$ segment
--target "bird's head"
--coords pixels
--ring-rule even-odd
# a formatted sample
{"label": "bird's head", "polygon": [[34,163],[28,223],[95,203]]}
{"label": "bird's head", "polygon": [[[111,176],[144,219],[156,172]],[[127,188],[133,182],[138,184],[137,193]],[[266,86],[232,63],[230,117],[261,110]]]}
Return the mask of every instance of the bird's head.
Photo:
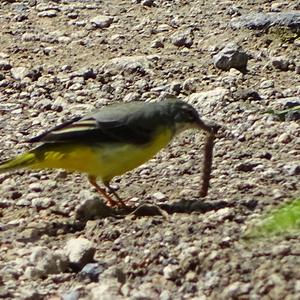
{"label": "bird's head", "polygon": [[169,113],[175,126],[175,133],[177,134],[185,130],[194,128],[199,130],[203,130],[209,133],[216,133],[218,127],[214,124],[210,124],[201,120],[199,114],[195,108],[191,105],[183,101],[179,100],[169,100],[167,104],[169,107]]}

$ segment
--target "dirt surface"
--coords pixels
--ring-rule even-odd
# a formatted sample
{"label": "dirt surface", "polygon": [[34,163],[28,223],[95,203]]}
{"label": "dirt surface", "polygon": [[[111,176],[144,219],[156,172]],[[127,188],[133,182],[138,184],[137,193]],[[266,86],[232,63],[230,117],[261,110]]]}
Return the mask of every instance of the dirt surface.
{"label": "dirt surface", "polygon": [[[33,147],[24,141],[63,121],[107,104],[118,102],[161,100],[168,93],[189,101],[196,95],[195,105],[205,120],[214,121],[222,126],[216,138],[211,186],[207,198],[199,198],[205,135],[190,131],[182,134],[150,161],[133,171],[115,179],[112,184],[122,198],[129,199],[136,206],[148,203],[137,212],[112,210],[101,206],[98,197],[83,175],[56,171],[23,171],[0,175],[0,298],[11,299],[225,299],[300,299],[300,246],[298,234],[249,242],[242,239],[246,230],[266,210],[299,197],[300,151],[300,126],[297,117],[281,121],[264,112],[270,109],[281,110],[300,99],[300,42],[295,31],[271,29],[231,29],[230,22],[234,18],[252,13],[279,13],[299,10],[299,1],[192,1],[176,0],[134,1],[130,0],[90,1],[71,0],[59,1],[0,1],[0,141],[0,158],[4,160]],[[234,69],[223,71],[214,66],[213,58],[223,47],[233,42],[241,46],[248,56],[247,73]],[[77,244],[83,243],[83,260],[71,260],[71,252],[77,248],[69,240],[80,237]],[[83,206],[89,202],[99,208]]]}

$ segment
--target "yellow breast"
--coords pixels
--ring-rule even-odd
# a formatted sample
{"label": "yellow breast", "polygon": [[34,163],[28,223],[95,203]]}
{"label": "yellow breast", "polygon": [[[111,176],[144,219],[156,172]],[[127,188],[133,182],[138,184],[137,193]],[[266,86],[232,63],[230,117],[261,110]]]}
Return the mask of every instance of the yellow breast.
{"label": "yellow breast", "polygon": [[161,149],[167,145],[172,140],[172,131],[168,129],[164,129],[159,131],[153,140],[149,143],[145,145],[141,145],[117,143],[104,143],[94,144],[90,146],[77,144],[61,145],[52,146],[49,150],[46,149],[44,153],[44,160],[35,163],[30,167],[35,169],[48,168],[60,168],[72,171],[77,171],[87,173],[99,177],[104,181],[110,181],[114,176],[121,175],[128,171],[133,169],[144,163],[151,158]]}

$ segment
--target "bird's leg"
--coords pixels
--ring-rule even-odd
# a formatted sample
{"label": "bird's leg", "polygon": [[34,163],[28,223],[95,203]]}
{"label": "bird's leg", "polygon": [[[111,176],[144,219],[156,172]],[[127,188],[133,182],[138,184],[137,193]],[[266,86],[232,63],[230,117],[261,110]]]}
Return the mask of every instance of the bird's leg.
{"label": "bird's leg", "polygon": [[[89,176],[88,179],[91,184],[95,187],[98,193],[99,193],[106,199],[110,206],[118,206],[118,202],[117,202],[110,197],[106,192],[105,189],[101,188],[97,183],[96,181],[96,177],[94,176]],[[117,197],[118,201],[120,200]]]}
{"label": "bird's leg", "polygon": [[125,205],[124,199],[123,201],[113,188],[110,187],[109,182],[104,182],[104,184],[108,189],[109,193],[113,194],[120,204],[124,207],[126,207],[126,203]]}

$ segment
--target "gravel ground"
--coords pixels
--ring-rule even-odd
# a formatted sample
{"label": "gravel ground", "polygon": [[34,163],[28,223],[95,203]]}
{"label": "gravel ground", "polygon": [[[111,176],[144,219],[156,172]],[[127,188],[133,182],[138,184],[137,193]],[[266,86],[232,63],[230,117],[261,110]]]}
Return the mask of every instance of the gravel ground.
{"label": "gravel ground", "polygon": [[84,176],[60,171],[20,171],[13,174],[2,174],[0,178],[0,299],[61,299],[65,300],[88,299],[286,299],[300,299],[300,246],[298,234],[252,241],[242,239],[245,232],[265,210],[299,197],[300,153],[299,113],[290,114],[281,120],[264,112],[268,110],[281,110],[300,104],[300,1],[248,1],[122,0],[98,1],[79,0],[47,1],[31,0],[26,1],[0,1],[0,115],[1,160],[23,152],[31,147],[23,141],[65,120],[110,103],[162,99],[169,94],[175,95],[195,105],[204,118],[223,125],[216,140],[213,171],[209,193],[205,199],[199,198],[204,142],[204,136],[196,132],[186,132],[146,164],[114,180],[113,185],[124,199],[128,198],[140,208],[132,213],[106,208]]}

